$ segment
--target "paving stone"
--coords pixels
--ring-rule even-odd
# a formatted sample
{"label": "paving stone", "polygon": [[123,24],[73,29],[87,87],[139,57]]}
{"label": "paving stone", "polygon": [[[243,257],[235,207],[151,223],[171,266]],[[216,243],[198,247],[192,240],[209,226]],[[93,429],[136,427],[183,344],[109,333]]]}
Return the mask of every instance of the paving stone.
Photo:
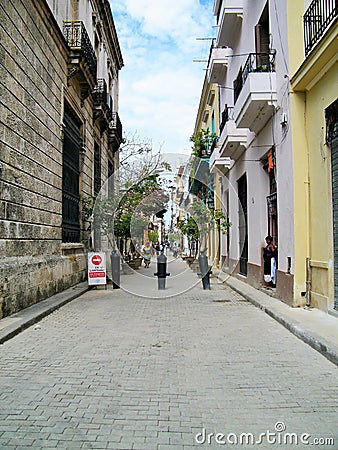
{"label": "paving stone", "polygon": [[[338,420],[337,383],[337,367],[229,288],[214,286],[207,293],[198,285],[180,296],[157,299],[133,296],[126,290],[92,290],[41,320],[39,331],[29,328],[1,346],[0,373],[0,398],[0,449],[25,448],[19,442],[31,442],[33,450],[91,448],[164,450],[168,448],[185,450],[205,446],[196,444],[195,436],[204,429],[206,433],[253,433],[257,435],[268,430],[273,431],[277,422],[283,422],[287,432],[307,432],[313,436],[334,437],[338,443],[336,424]],[[136,282],[125,277],[124,282],[131,285]],[[208,448],[220,448],[213,442]]]}

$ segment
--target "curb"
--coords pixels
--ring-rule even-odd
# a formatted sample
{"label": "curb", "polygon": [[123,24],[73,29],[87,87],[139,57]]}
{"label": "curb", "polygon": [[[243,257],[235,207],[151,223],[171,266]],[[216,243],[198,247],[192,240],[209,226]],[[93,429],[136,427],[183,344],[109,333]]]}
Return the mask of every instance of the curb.
{"label": "curb", "polygon": [[[36,323],[49,314],[85,293],[88,289],[88,282],[83,282],[54,295],[40,302],[30,306],[10,316],[0,320],[0,341],[1,344],[14,337],[22,331]],[[7,321],[9,325],[5,325]],[[2,329],[1,325],[4,325]]]}
{"label": "curb", "polygon": [[329,343],[325,342],[325,339],[313,332],[306,331],[294,322],[285,316],[276,313],[273,309],[263,305],[249,294],[242,291],[231,283],[229,277],[225,282],[228,286],[264,312],[286,328],[297,337],[317,351],[333,363],[338,366],[338,351],[330,347]]}

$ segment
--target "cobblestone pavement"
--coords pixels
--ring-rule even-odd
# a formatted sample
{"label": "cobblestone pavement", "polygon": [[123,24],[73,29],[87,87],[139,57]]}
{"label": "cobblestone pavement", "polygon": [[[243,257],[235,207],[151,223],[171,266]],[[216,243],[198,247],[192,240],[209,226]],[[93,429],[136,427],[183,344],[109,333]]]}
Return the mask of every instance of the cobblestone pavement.
{"label": "cobblestone pavement", "polygon": [[[217,449],[227,447],[242,449],[259,448],[302,449],[310,446],[300,443],[302,433],[308,433],[307,443],[315,443],[315,438],[322,438],[319,448],[338,449],[337,368],[317,352],[305,344],[272,319],[232,290],[221,285],[212,285],[212,291],[203,291],[200,284],[183,294],[167,298],[149,298],[131,295],[135,276],[122,277],[127,290],[92,290],[54,312],[39,323],[0,346],[0,449],[140,449],[153,450],[203,448]],[[286,432],[295,434],[290,442]],[[334,437],[335,442],[323,440]],[[267,434],[259,440],[260,433]]]}

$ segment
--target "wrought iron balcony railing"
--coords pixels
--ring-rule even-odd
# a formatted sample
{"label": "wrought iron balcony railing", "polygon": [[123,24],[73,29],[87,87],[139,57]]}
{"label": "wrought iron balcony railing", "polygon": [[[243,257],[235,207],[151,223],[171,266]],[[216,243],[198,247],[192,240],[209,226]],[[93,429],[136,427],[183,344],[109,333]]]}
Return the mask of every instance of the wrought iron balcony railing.
{"label": "wrought iron balcony railing", "polygon": [[222,112],[221,117],[220,130],[220,134],[221,134],[223,130],[226,123],[230,120],[234,120],[233,111],[233,107],[228,107],[226,104],[225,107],[223,111]]}
{"label": "wrought iron balcony railing", "polygon": [[112,119],[109,125],[110,137],[115,139],[119,144],[121,143],[123,138],[122,131],[122,124],[120,120],[119,116],[117,112],[116,112],[112,114]]}
{"label": "wrought iron balcony railing", "polygon": [[213,138],[210,150],[210,156],[213,153],[217,145],[218,139],[217,135],[216,137]]}
{"label": "wrought iron balcony railing", "polygon": [[234,82],[234,103],[237,100],[244,85],[249,73],[260,72],[275,72],[275,51],[268,53],[250,53],[243,68],[241,68],[235,81]]}
{"label": "wrought iron balcony railing", "polygon": [[305,51],[305,55],[307,56],[315,45],[321,38],[325,32],[338,16],[338,5],[337,0],[313,0],[304,15],[304,29]]}
{"label": "wrought iron balcony railing", "polygon": [[85,27],[84,23],[81,21],[65,21],[63,27],[63,33],[67,43],[72,50],[80,51],[83,55],[88,65],[90,71],[93,76],[96,77],[97,69],[97,61],[94,50]]}
{"label": "wrought iron balcony railing", "polygon": [[101,105],[105,103],[106,102],[107,92],[107,85],[105,80],[103,79],[99,79],[98,78],[97,83],[93,91],[93,96],[94,102]]}
{"label": "wrought iron balcony railing", "polygon": [[107,91],[107,85],[105,80],[103,79],[98,79],[97,84],[94,89],[92,93],[94,102],[96,108],[100,109],[103,108],[106,112],[106,116],[109,123],[112,119],[113,109],[113,101],[111,96]]}

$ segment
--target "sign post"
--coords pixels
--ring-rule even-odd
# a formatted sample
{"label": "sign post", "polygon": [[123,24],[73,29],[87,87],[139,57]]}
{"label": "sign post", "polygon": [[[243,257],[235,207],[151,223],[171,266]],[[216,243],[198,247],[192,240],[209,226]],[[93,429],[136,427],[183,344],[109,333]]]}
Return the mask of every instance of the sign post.
{"label": "sign post", "polygon": [[106,254],[102,252],[92,252],[88,254],[88,286],[101,285],[106,285],[107,281],[106,262]]}

